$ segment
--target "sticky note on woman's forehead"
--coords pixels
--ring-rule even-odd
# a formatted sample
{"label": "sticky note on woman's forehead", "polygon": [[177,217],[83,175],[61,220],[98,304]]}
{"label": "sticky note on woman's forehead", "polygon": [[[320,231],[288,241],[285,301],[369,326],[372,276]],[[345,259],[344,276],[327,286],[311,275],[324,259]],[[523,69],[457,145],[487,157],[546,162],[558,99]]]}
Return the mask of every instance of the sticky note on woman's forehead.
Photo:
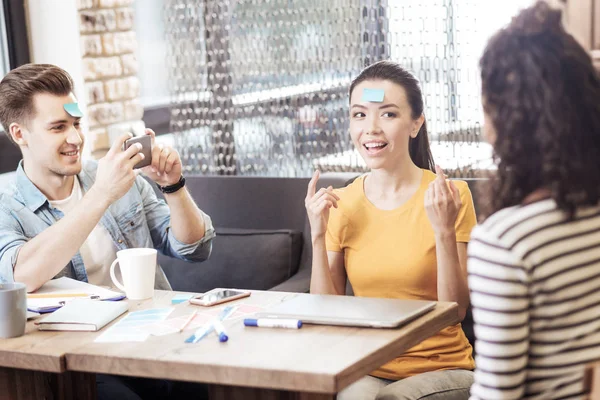
{"label": "sticky note on woman's forehead", "polygon": [[79,118],[83,117],[83,113],[81,111],[78,106],[78,103],[68,103],[63,105],[63,107],[68,114],[75,118]]}
{"label": "sticky note on woman's forehead", "polygon": [[378,89],[364,88],[363,90],[362,101],[365,102],[383,102],[384,98],[384,90],[382,89]]}

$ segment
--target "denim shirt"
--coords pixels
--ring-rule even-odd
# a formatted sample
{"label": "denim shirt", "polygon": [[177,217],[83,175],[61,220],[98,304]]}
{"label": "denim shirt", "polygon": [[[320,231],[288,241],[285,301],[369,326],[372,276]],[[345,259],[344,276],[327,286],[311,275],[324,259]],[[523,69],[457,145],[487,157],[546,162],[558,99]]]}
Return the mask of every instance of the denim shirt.
{"label": "denim shirt", "polygon": [[[188,261],[204,261],[209,257],[212,245],[212,239],[215,235],[210,217],[202,212],[205,225],[205,233],[203,238],[195,243],[185,244],[175,238],[170,228],[170,210],[164,200],[158,199],[151,185],[142,177],[138,175],[132,187],[125,195],[110,206],[101,218],[100,223],[109,233],[118,250],[137,247],[154,248],[165,255]],[[14,282],[13,272],[21,246],[64,216],[62,212],[50,206],[48,199],[29,179],[26,175],[21,161],[17,169],[14,182],[5,188],[0,188],[0,282]],[[79,251],[55,278],[65,276],[82,281],[87,282],[87,274]],[[94,161],[84,161],[82,170],[78,176],[83,191],[87,192],[94,183],[98,163]],[[169,290],[171,287],[161,267],[157,265],[155,285],[157,289]]]}

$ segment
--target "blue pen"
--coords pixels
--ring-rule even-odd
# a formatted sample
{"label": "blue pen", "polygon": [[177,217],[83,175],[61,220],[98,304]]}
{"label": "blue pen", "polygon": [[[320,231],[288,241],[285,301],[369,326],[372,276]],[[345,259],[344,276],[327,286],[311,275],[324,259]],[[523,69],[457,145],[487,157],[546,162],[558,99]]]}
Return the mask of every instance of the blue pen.
{"label": "blue pen", "polygon": [[196,332],[185,340],[185,343],[196,343],[208,335],[213,328],[213,324],[212,322],[208,322],[197,330],[196,331]]}
{"label": "blue pen", "polygon": [[118,301],[122,300],[126,298],[126,295],[118,295],[118,296],[107,298],[102,298],[99,300],[106,301]]}
{"label": "blue pen", "polygon": [[57,310],[63,306],[55,306],[57,307],[52,307],[41,309],[32,309],[28,308],[28,311],[35,312],[42,314],[51,313]]}
{"label": "blue pen", "polygon": [[185,343],[196,343],[202,339],[210,333],[213,329],[213,322],[216,320],[220,321],[224,320],[230,316],[237,308],[237,306],[228,306],[223,309],[217,319],[214,320],[207,323],[201,327],[193,334],[185,340]]}
{"label": "blue pen", "polygon": [[228,336],[223,325],[219,320],[215,320],[214,322],[213,320],[213,326],[219,338],[219,342],[224,342],[228,341]]}

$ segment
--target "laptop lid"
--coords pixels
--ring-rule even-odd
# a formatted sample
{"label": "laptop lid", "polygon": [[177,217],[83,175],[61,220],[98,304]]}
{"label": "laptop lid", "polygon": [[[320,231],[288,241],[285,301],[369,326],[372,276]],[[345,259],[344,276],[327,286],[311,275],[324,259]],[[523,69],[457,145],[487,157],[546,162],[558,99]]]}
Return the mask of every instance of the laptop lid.
{"label": "laptop lid", "polygon": [[331,325],[371,327],[385,327],[392,328],[408,322],[431,310],[436,306],[434,301],[409,300],[381,298],[373,298],[348,296],[301,294],[291,299],[257,314],[256,318],[298,319],[305,323]]}

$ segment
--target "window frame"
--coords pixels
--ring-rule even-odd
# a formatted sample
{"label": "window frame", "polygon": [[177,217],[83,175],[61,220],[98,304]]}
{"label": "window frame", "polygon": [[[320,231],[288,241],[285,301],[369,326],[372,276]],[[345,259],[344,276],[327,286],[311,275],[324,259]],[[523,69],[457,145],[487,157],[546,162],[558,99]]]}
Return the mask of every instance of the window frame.
{"label": "window frame", "polygon": [[30,57],[29,40],[25,12],[24,0],[3,0],[3,8],[5,21],[7,46],[9,57],[9,68],[13,69],[19,66],[30,62]]}
{"label": "window frame", "polygon": [[[29,39],[26,22],[26,18],[24,1],[20,0],[2,0],[5,32],[0,33],[5,35],[9,64],[8,66],[9,70],[30,62]],[[8,138],[6,133],[0,127],[0,139],[3,144],[0,148],[0,173],[10,172],[14,171],[21,157],[20,151]]]}

